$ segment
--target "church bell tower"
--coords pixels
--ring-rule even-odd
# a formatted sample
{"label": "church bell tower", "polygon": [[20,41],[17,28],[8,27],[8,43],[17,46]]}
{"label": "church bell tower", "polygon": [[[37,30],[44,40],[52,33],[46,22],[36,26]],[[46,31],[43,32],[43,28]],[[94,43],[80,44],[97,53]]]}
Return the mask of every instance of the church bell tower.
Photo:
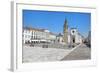
{"label": "church bell tower", "polygon": [[67,20],[65,18],[63,29],[63,40],[66,45],[68,42],[68,27]]}

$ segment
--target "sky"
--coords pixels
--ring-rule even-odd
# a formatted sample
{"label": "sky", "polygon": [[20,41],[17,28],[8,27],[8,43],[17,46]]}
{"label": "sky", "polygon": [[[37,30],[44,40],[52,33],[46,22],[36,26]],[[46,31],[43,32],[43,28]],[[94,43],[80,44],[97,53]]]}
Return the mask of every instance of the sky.
{"label": "sky", "polygon": [[23,17],[22,15],[23,19],[23,25],[24,27],[28,26],[26,27],[31,27],[38,28],[47,29],[52,32],[56,34],[64,32],[63,31],[63,27],[65,19],[67,20],[68,27],[69,29],[72,28],[77,28],[80,34],[84,36],[85,37],[87,37],[89,32],[91,29],[91,13],[73,12],[62,12],[58,11],[60,12],[56,11],[58,12],[54,11],[46,11],[32,10],[23,10]]}

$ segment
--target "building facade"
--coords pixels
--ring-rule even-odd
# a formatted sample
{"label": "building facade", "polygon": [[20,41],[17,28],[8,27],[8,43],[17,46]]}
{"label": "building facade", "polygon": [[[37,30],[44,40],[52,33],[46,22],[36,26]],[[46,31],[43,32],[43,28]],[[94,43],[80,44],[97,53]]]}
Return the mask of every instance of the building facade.
{"label": "building facade", "polygon": [[39,29],[26,27],[23,29],[23,43],[27,43],[25,44],[32,43],[50,43],[48,42],[53,43],[54,43],[56,38],[56,35],[52,33],[48,30],[44,29]]}
{"label": "building facade", "polygon": [[81,34],[80,34],[76,28],[71,28],[70,34],[71,32],[71,39],[70,37],[71,41],[72,44],[77,43],[75,44],[83,43],[83,38]]}

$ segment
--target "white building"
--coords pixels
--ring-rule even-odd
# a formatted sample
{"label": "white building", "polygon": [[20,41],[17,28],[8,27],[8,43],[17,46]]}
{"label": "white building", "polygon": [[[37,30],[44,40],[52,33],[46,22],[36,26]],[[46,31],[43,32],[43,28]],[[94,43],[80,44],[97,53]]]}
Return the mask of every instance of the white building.
{"label": "white building", "polygon": [[71,34],[71,39],[70,37],[71,43],[75,43],[78,44],[83,42],[83,38],[81,34],[80,34],[76,28],[71,28],[71,32],[70,30]]}
{"label": "white building", "polygon": [[56,37],[56,42],[61,43],[59,44],[63,44],[63,36],[60,32]]}
{"label": "white building", "polygon": [[56,36],[56,35],[52,33],[48,30],[44,29],[39,29],[26,27],[23,29],[23,43],[47,43],[51,42],[49,43],[53,42],[51,43],[55,42]]}
{"label": "white building", "polygon": [[23,37],[23,43],[30,43],[30,40],[32,35],[32,31],[31,30],[27,28],[23,28],[23,32],[22,37],[23,35],[22,39]]}

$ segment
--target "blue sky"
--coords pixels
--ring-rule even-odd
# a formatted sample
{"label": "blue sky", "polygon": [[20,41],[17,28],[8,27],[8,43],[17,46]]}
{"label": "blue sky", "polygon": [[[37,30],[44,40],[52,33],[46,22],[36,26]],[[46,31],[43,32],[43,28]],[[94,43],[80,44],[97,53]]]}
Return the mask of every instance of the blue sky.
{"label": "blue sky", "polygon": [[65,19],[68,21],[68,27],[71,28],[77,28],[80,33],[81,34],[86,37],[91,28],[90,29],[91,21],[91,15],[90,13],[86,13],[72,12],[63,12],[49,11],[43,11],[29,10],[23,10],[23,26],[26,27],[24,26],[39,28],[47,29],[54,33],[62,33],[63,31],[63,27]]}

